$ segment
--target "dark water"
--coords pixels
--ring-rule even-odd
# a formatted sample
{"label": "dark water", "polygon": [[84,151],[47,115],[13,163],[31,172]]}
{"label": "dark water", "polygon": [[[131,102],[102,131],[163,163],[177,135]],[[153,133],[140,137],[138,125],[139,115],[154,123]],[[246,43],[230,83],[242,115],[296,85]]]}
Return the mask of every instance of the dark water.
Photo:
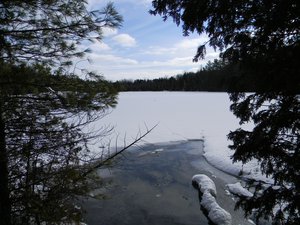
{"label": "dark water", "polygon": [[226,195],[225,188],[226,183],[232,183],[237,182],[235,178],[220,171],[208,164],[203,156],[203,141],[199,140],[162,144],[148,145],[129,151],[123,156],[117,159],[113,166],[109,169],[103,169],[99,171],[102,176],[108,185],[104,188],[97,190],[94,194],[104,194],[105,199],[99,200],[90,198],[85,204],[86,213],[86,223],[89,225],[147,225],[202,225],[211,224],[200,208],[198,190],[194,189],[191,183],[192,176],[199,173],[204,173],[213,179],[216,184],[218,193],[217,200],[220,206],[224,208],[232,214],[233,218],[233,224],[251,224],[245,220],[240,212],[234,212],[234,202],[231,196]]}

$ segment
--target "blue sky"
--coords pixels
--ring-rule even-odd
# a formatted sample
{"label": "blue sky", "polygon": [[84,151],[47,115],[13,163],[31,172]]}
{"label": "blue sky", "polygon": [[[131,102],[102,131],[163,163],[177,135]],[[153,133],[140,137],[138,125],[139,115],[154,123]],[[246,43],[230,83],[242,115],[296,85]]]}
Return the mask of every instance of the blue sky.
{"label": "blue sky", "polygon": [[[168,77],[190,71],[196,71],[208,61],[217,58],[218,54],[211,49],[207,49],[207,54],[205,59],[195,64],[192,60],[198,46],[208,39],[204,36],[193,34],[188,37],[183,37],[181,28],[176,26],[171,20],[164,22],[160,16],[154,16],[147,13],[151,7],[151,0],[114,0],[114,4],[118,12],[123,16],[124,22],[122,27],[117,30],[111,30],[105,29],[102,42],[90,43],[85,46],[91,49],[92,53],[88,54],[91,63],[83,62],[77,64],[79,68],[86,67],[91,70],[103,75],[106,79],[113,81],[123,79],[151,79],[161,77]],[[96,9],[102,8],[108,1],[94,0],[89,0],[89,9]]]}

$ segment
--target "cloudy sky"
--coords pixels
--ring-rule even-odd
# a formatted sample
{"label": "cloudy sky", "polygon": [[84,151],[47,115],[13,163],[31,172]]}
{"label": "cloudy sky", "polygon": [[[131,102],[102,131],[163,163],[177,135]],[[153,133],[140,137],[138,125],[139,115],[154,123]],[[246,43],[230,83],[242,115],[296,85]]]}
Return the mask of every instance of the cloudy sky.
{"label": "cloudy sky", "polygon": [[[115,30],[104,30],[104,38],[101,43],[90,43],[85,46],[93,51],[88,56],[90,63],[85,62],[79,62],[76,66],[79,68],[88,67],[88,69],[101,74],[107,79],[113,81],[123,79],[137,79],[167,77],[189,71],[196,71],[209,60],[216,58],[219,55],[211,49],[207,49],[207,54],[206,59],[195,64],[192,60],[196,52],[197,47],[207,39],[205,36],[200,36],[195,34],[188,37],[183,37],[181,28],[176,26],[171,20],[164,22],[160,16],[154,16],[147,13],[151,7],[151,0],[115,0],[114,4],[118,12],[123,16],[124,22],[122,28]],[[102,8],[108,0],[89,0],[89,9],[96,9]]]}

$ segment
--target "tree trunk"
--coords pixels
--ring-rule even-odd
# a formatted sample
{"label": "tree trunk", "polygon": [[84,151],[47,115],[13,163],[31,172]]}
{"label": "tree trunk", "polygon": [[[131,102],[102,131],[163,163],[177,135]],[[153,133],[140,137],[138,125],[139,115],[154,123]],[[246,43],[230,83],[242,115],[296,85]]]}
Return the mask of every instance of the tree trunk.
{"label": "tree trunk", "polygon": [[7,154],[6,143],[5,128],[5,124],[3,120],[2,113],[2,107],[0,103],[0,225],[11,225],[11,207],[9,195],[8,180],[8,163]]}

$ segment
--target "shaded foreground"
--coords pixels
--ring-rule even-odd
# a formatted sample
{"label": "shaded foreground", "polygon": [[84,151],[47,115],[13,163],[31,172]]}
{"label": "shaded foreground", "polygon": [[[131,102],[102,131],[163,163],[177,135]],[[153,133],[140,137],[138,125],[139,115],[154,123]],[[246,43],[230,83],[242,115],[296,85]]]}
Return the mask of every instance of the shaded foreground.
{"label": "shaded foreground", "polygon": [[203,156],[203,141],[199,140],[149,145],[143,146],[142,149],[137,148],[128,152],[117,160],[116,164],[110,168],[98,170],[100,174],[108,185],[105,189],[100,189],[91,194],[95,196],[104,194],[104,199],[98,199],[90,198],[85,202],[86,216],[86,223],[89,225],[96,225],[101,224],[110,225],[119,224],[138,225],[149,224],[153,225],[158,224],[170,225],[183,224],[187,225],[212,224],[207,218],[205,214],[202,210],[199,203],[198,191],[193,188],[191,179],[194,174],[201,173],[206,174],[215,182],[217,189],[217,200],[221,207],[231,213],[233,224],[252,224],[243,218],[243,213],[234,211],[234,202],[231,195],[226,194],[225,188],[225,184],[237,182],[236,178],[222,172],[208,164]]}

